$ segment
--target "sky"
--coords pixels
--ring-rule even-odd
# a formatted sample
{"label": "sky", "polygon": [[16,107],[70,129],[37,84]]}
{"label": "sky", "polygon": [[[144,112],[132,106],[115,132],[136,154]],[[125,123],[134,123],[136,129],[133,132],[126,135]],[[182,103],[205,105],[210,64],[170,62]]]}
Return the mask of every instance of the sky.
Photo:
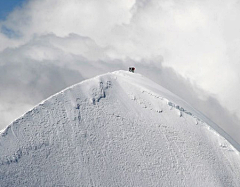
{"label": "sky", "polygon": [[27,1],[25,0],[1,0],[0,3],[0,20],[2,20],[6,19],[7,15],[16,8],[21,7],[21,5],[25,2]]}
{"label": "sky", "polygon": [[132,65],[136,66],[136,71],[150,78],[186,100],[190,104],[210,118],[230,134],[237,139],[240,132],[240,87],[240,78],[239,74],[240,68],[240,38],[239,34],[240,4],[238,0],[219,1],[215,0],[205,0],[201,1],[189,0],[101,0],[30,0],[17,8],[9,8],[8,1],[1,6],[7,16],[0,21],[0,110],[0,129],[5,127],[15,119],[51,95],[71,85],[91,77],[114,70],[125,69]]}

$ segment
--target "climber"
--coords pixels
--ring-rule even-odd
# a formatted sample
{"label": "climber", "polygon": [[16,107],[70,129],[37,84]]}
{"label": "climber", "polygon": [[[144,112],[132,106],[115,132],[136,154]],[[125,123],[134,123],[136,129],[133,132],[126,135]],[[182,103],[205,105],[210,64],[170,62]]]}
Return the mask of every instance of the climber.
{"label": "climber", "polygon": [[136,67],[129,67],[129,72],[133,72],[134,74],[135,68]]}

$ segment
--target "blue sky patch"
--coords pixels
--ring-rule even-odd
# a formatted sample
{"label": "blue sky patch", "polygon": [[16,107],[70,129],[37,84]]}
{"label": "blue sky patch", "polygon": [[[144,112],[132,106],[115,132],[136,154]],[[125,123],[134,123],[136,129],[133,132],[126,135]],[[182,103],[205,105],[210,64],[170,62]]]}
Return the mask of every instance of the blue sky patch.
{"label": "blue sky patch", "polygon": [[25,2],[28,0],[0,0],[0,20],[2,20],[6,19],[7,15],[17,7],[22,5],[24,1]]}
{"label": "blue sky patch", "polygon": [[13,30],[3,25],[1,28],[1,33],[2,33],[9,38],[19,38],[20,37],[20,33],[16,32]]}

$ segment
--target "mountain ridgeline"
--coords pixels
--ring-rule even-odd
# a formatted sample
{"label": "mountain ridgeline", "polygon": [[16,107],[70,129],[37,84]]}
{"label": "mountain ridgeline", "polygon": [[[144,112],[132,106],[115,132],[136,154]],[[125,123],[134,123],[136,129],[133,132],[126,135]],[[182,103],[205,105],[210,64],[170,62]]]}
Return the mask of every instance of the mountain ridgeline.
{"label": "mountain ridgeline", "polygon": [[197,187],[224,186],[240,186],[240,164],[239,145],[217,126],[200,113],[187,104],[181,99],[159,85],[138,74],[122,71],[118,71],[99,76],[82,82],[66,89],[44,101],[3,130],[0,135],[0,186],[128,186],[193,186]]}

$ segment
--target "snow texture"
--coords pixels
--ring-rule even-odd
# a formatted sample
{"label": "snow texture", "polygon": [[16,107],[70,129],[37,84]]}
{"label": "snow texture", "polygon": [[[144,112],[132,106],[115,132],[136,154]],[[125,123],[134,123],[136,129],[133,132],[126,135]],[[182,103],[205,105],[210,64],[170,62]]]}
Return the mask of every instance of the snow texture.
{"label": "snow texture", "polygon": [[204,187],[217,186],[240,186],[240,166],[239,145],[235,142],[223,131],[205,117],[179,98],[155,83],[138,74],[122,71],[118,71],[100,76],[84,81],[65,90],[51,97],[8,126],[0,135],[0,186],[124,186],[200,186]]}

